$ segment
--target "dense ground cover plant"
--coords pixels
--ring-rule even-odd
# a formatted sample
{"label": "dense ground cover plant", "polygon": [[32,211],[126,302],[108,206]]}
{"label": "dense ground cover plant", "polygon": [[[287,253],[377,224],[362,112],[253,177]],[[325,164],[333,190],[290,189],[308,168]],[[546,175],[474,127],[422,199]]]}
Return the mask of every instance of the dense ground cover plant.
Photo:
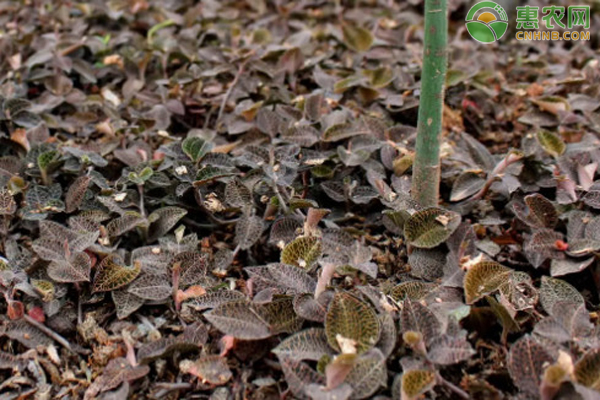
{"label": "dense ground cover plant", "polygon": [[600,368],[598,317],[600,186],[596,178],[600,158],[598,33],[587,43],[518,43],[508,40],[482,47],[464,34],[465,1],[449,3],[450,36],[441,157],[440,206],[422,207],[410,197],[419,95],[423,31],[421,2],[357,1],[136,1],[2,2],[0,25],[0,392],[4,397],[101,398],[289,398],[339,399],[494,398],[597,399]]}

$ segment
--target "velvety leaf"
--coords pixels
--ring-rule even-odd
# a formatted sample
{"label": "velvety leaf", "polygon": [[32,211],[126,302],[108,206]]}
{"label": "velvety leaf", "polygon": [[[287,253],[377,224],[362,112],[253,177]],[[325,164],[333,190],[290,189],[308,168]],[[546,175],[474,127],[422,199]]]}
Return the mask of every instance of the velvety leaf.
{"label": "velvety leaf", "polygon": [[497,290],[501,285],[505,284],[508,280],[512,270],[495,262],[489,261],[482,261],[470,267],[464,277],[464,289],[467,304],[471,304],[482,298],[484,295],[489,294]]}
{"label": "velvety leaf", "polygon": [[219,290],[217,291],[209,292],[201,296],[193,298],[187,303],[193,308],[200,311],[217,307],[222,304],[238,301],[245,299],[245,295],[239,291],[231,290]]}
{"label": "velvety leaf", "polygon": [[201,160],[205,155],[211,151],[213,147],[212,143],[206,141],[198,137],[188,137],[182,141],[182,149],[185,154],[190,158],[192,162],[197,162]]}
{"label": "velvety leaf", "polygon": [[251,191],[238,179],[234,178],[227,183],[225,189],[225,200],[230,206],[238,208],[243,208],[253,204],[252,195]]}
{"label": "velvety leaf", "polygon": [[553,362],[553,359],[544,348],[544,347],[529,336],[525,336],[512,345],[509,352],[507,365],[509,373],[515,384],[522,392],[534,395],[538,394],[541,381],[541,377],[545,366]]}
{"label": "velvety leaf", "polygon": [[552,277],[563,276],[569,274],[581,272],[591,265],[595,261],[593,257],[581,260],[577,259],[564,258],[566,259],[556,259],[551,261],[550,273]]}
{"label": "velvety leaf", "polygon": [[557,247],[557,243],[561,243],[564,238],[561,233],[545,229],[541,229],[534,232],[530,238],[524,243],[524,251],[526,256],[535,268],[538,268],[548,258],[555,259],[561,259],[565,257],[564,253]]}
{"label": "velvety leaf", "polygon": [[160,358],[164,357],[172,351],[174,346],[177,342],[177,339],[174,337],[163,337],[148,343],[142,345],[137,352],[136,356],[138,361],[142,364],[147,364],[152,361]]}
{"label": "velvety leaf", "polygon": [[413,369],[415,370],[406,371],[402,376],[401,384],[402,398],[409,400],[415,399],[432,389],[435,386],[436,382],[435,374],[431,371],[427,370]]}
{"label": "velvety leaf", "polygon": [[252,247],[260,238],[264,229],[264,224],[262,218],[254,215],[243,215],[237,222],[235,227],[236,241],[240,249],[246,250]]}
{"label": "velvety leaf", "polygon": [[133,381],[145,376],[150,372],[150,368],[146,365],[142,365],[133,367],[129,364],[125,358],[118,357],[110,360],[102,372],[102,375],[98,376],[94,382],[88,388],[85,393],[84,400],[90,400],[95,398],[98,393],[110,390],[116,388],[122,383],[128,381]]}
{"label": "velvety leaf", "polygon": [[[277,112],[268,108],[262,107],[258,112],[256,118],[256,122],[258,129],[272,137],[275,137],[281,130],[284,125],[284,122]],[[285,57],[285,55],[281,57]]]}
{"label": "velvety leaf", "polygon": [[283,357],[279,360],[289,389],[296,398],[303,399],[310,399],[305,394],[304,389],[311,384],[325,385],[325,380],[324,376],[318,373],[304,362],[291,359],[289,358]]}
{"label": "velvety leaf", "polygon": [[306,148],[311,147],[320,140],[320,132],[315,128],[309,125],[292,125],[284,130],[282,133],[282,139]]}
{"label": "velvety leaf", "polygon": [[288,296],[283,297],[279,297],[268,303],[257,306],[257,310],[261,318],[268,323],[271,331],[273,335],[286,332],[287,333],[295,332],[299,330],[303,321],[295,312],[293,305],[293,298]]}
{"label": "velvety leaf", "polygon": [[172,271],[176,268],[179,270],[179,284],[181,287],[185,287],[198,284],[203,286],[207,281],[207,276],[208,260],[206,255],[203,255],[196,252],[182,252],[173,257],[170,263]]}
{"label": "velvety leaf", "polygon": [[403,302],[407,297],[411,300],[420,300],[436,287],[436,284],[427,282],[419,281],[407,281],[399,284],[391,289],[389,294],[395,301],[399,302]]}
{"label": "velvety leaf", "polygon": [[142,299],[159,301],[167,299],[171,295],[173,290],[171,286],[169,277],[165,275],[158,275],[143,273],[135,279],[127,288],[128,292],[132,293]]}
{"label": "velvety leaf", "polygon": [[411,268],[411,275],[415,277],[424,279],[429,281],[433,281],[443,276],[444,268],[446,261],[446,253],[437,249],[425,249],[415,248],[409,256],[408,263]]}
{"label": "velvety leaf", "polygon": [[227,364],[227,359],[216,355],[211,355],[209,356],[203,356],[193,362],[189,360],[184,360],[180,362],[179,367],[181,372],[194,375],[202,381],[212,385],[223,385],[231,379],[233,375]]}
{"label": "velvety leaf", "polygon": [[355,124],[347,122],[335,124],[326,129],[322,136],[322,140],[326,142],[334,142],[351,137],[359,135],[368,134],[369,131]]}
{"label": "velvety leaf", "polygon": [[334,356],[333,350],[329,347],[324,329],[320,328],[309,328],[290,336],[281,342],[272,352],[276,354],[280,358],[287,358],[295,360],[310,360],[317,361],[324,355]]}
{"label": "velvety leaf", "polygon": [[207,165],[202,168],[198,171],[196,175],[196,179],[192,184],[197,187],[204,185],[218,179],[234,176],[236,172],[233,172],[229,169]]}
{"label": "velvety leaf", "polygon": [[128,211],[121,216],[109,222],[106,227],[108,232],[111,237],[117,237],[139,226],[147,225],[147,220],[138,213],[133,211]]}
{"label": "velvety leaf", "polygon": [[260,318],[254,304],[244,300],[220,304],[210,312],[204,314],[207,320],[211,323],[218,329],[226,334],[240,339],[251,340],[263,339],[271,336],[270,326],[264,320]]}
{"label": "velvety leaf", "polygon": [[60,157],[60,152],[56,150],[51,150],[53,151],[48,151],[43,153],[38,156],[37,161],[38,166],[40,170],[45,171],[49,169],[57,163]]}
{"label": "velvety leaf", "polygon": [[128,284],[134,280],[141,273],[141,263],[138,261],[134,261],[133,266],[129,267],[124,265],[123,261],[118,255],[109,255],[103,259],[97,268],[93,283],[93,292],[99,292],[112,291]]}
{"label": "velvety leaf", "polygon": [[346,200],[346,190],[342,183],[331,180],[323,182],[319,185],[328,196],[335,201],[342,202]]}
{"label": "velvety leaf", "polygon": [[558,302],[565,302],[577,304],[584,304],[585,302],[583,297],[578,290],[568,283],[562,280],[545,276],[543,275],[540,288],[540,302],[545,311],[552,316],[553,306]]}
{"label": "velvety leaf", "polygon": [[432,248],[437,246],[447,240],[460,224],[461,218],[459,214],[453,212],[435,208],[429,208],[415,213],[404,223],[404,233],[408,243],[416,247],[423,248]]}
{"label": "velvety leaf", "polygon": [[345,380],[353,389],[352,399],[364,399],[369,398],[381,387],[387,386],[387,375],[386,360],[383,354],[377,349],[373,349],[358,358],[355,365],[347,376]]}
{"label": "velvety leaf", "polygon": [[600,349],[592,349],[585,354],[575,365],[574,371],[574,375],[577,382],[584,386],[600,392]]}
{"label": "velvety leaf", "polygon": [[427,355],[428,359],[436,364],[445,365],[451,365],[466,360],[475,354],[475,352],[469,343],[465,339],[458,337],[452,337],[447,335],[443,335],[433,339],[430,343]]}
{"label": "velvety leaf", "polygon": [[380,325],[381,329],[380,336],[379,340],[376,346],[381,352],[385,358],[388,358],[393,352],[395,348],[398,336],[395,321],[390,313],[379,314]]}
{"label": "velvety leaf", "polygon": [[518,323],[515,319],[515,313],[508,310],[504,305],[499,302],[492,296],[486,296],[486,299],[492,310],[498,319],[503,328],[501,340],[505,342],[508,334],[518,332],[520,331],[520,327]]}
{"label": "velvety leaf", "polygon": [[281,262],[285,264],[294,265],[301,268],[307,269],[311,269],[321,255],[322,247],[320,238],[309,236],[303,236],[295,239],[285,247],[281,253]]}
{"label": "velvety leaf", "polygon": [[282,332],[294,331],[299,321],[293,309],[292,305],[291,298],[286,298],[282,299],[278,299],[266,304],[254,304],[247,301],[235,301],[218,305],[215,309],[203,315],[218,329],[229,335],[239,339],[252,340],[263,339]]}
{"label": "velvety leaf", "polygon": [[287,294],[306,293],[313,293],[316,286],[315,280],[302,269],[295,266],[284,264],[275,263],[260,267],[248,267],[244,269],[253,280],[257,291],[269,288],[278,288]]}
{"label": "velvety leaf", "polygon": [[585,238],[579,239],[574,239],[569,242],[567,251],[568,255],[576,257],[584,256],[600,250],[600,240],[591,239]]}
{"label": "velvety leaf", "polygon": [[62,241],[51,238],[40,238],[35,240],[32,244],[32,248],[39,256],[41,258],[48,261],[55,261],[59,262],[66,261],[69,247],[66,239]]}
{"label": "velvety leaf", "polygon": [[140,308],[144,303],[144,299],[141,298],[129,292],[125,289],[119,289],[111,291],[111,296],[116,308],[117,314],[118,319],[125,319]]}
{"label": "velvety leaf", "polygon": [[520,219],[529,225],[535,228],[554,228],[558,221],[558,214],[553,204],[545,197],[539,194],[533,194],[525,197],[524,201],[527,207],[523,208],[518,202],[513,206],[513,210]]}
{"label": "velvety leaf", "polygon": [[426,344],[430,342],[441,334],[441,323],[432,311],[422,304],[416,301],[412,302],[409,298],[405,298],[400,315],[400,332],[403,333],[410,331],[417,332],[421,334]]}
{"label": "velvety leaf", "polygon": [[496,164],[493,157],[487,148],[487,147],[467,133],[463,132],[461,135],[462,139],[464,140],[468,151],[471,157],[475,163],[485,171],[492,171]]}
{"label": "velvety leaf", "polygon": [[16,212],[17,208],[16,204],[13,197],[10,193],[5,187],[0,190],[0,215],[12,215]]}
{"label": "velvety leaf", "polygon": [[345,44],[353,50],[359,52],[363,52],[369,49],[374,41],[373,36],[370,31],[364,28],[355,25],[350,23],[344,23],[342,26],[342,30]]}
{"label": "velvety leaf", "polygon": [[277,220],[272,224],[269,238],[269,242],[275,244],[279,246],[283,244],[284,245],[294,240],[298,235],[301,231],[302,227],[302,223],[298,219],[290,217],[284,217]]}
{"label": "velvety leaf", "polygon": [[482,178],[479,173],[470,171],[466,171],[459,175],[454,182],[450,195],[450,201],[454,202],[463,200],[473,195],[482,189],[485,183],[485,179]]}
{"label": "velvety leaf", "polygon": [[91,181],[91,177],[84,175],[77,178],[70,186],[66,194],[65,200],[66,208],[66,213],[71,213],[77,210],[81,204],[83,200],[88,187]]}
{"label": "velvety leaf", "polygon": [[23,319],[4,322],[0,329],[0,335],[5,336],[20,343],[29,348],[35,348],[38,346],[48,346],[54,343],[52,340],[38,329],[28,323]]}
{"label": "velvety leaf", "polygon": [[171,207],[163,207],[151,213],[148,217],[148,221],[151,223],[149,229],[150,234],[148,240],[151,242],[166,234],[168,232],[187,214],[187,210],[179,207],[169,206]]}
{"label": "velvety leaf", "polygon": [[332,348],[338,351],[342,351],[339,342],[340,338],[355,341],[356,351],[359,353],[363,353],[371,348],[377,343],[380,333],[379,321],[375,312],[370,306],[347,292],[335,293],[333,300],[329,306],[325,321],[325,329],[328,342]]}
{"label": "velvety leaf", "polygon": [[539,130],[537,134],[536,138],[544,150],[549,154],[555,157],[562,155],[566,149],[566,145],[562,139],[557,135],[549,131],[543,130]]}
{"label": "velvety leaf", "polygon": [[333,389],[328,388],[329,384],[325,386],[323,386],[316,384],[309,384],[305,386],[304,391],[305,394],[310,397],[311,400],[344,400],[349,399],[352,393],[352,387],[346,383],[342,383]]}
{"label": "velvety leaf", "polygon": [[54,281],[61,282],[85,282],[90,281],[91,270],[92,262],[88,254],[81,252],[83,253],[76,253],[71,256],[69,260],[59,261],[55,260],[50,263],[47,270],[48,274]]}
{"label": "velvety leaf", "polygon": [[328,306],[333,297],[331,290],[323,293],[315,300],[313,293],[307,293],[296,295],[293,303],[294,309],[299,317],[312,321],[323,323],[326,315]]}

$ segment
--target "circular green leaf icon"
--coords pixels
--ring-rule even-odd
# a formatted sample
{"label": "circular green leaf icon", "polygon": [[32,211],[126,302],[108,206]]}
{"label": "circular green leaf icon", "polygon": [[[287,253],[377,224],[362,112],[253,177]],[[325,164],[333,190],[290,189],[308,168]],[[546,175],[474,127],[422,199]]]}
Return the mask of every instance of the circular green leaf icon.
{"label": "circular green leaf icon", "polygon": [[483,1],[474,5],[469,11],[466,18],[466,27],[472,38],[482,43],[491,43],[496,41],[503,37],[507,30],[508,26],[507,15],[504,9],[499,5],[491,1]]}

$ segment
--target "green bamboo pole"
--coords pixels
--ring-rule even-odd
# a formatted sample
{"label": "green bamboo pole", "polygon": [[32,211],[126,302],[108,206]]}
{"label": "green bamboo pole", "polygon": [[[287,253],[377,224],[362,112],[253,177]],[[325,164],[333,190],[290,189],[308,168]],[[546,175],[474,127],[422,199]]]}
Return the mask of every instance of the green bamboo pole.
{"label": "green bamboo pole", "polygon": [[448,29],[447,12],[447,0],[425,0],[425,31],[423,53],[423,63],[421,81],[421,90],[417,132],[416,151],[413,167],[411,197],[424,207],[432,207],[438,204],[440,174],[440,164],[439,157],[442,123],[442,111],[444,95],[444,87],[447,65],[447,33]]}

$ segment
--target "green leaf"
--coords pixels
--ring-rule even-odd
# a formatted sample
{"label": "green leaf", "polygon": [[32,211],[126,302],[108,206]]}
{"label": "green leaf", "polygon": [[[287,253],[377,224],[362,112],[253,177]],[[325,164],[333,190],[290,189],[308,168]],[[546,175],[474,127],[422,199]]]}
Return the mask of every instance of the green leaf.
{"label": "green leaf", "polygon": [[320,238],[309,236],[303,236],[295,239],[286,246],[281,253],[281,263],[293,265],[306,269],[311,269],[321,255],[322,251],[322,243]]}
{"label": "green leaf", "polygon": [[412,300],[419,300],[423,298],[435,288],[438,286],[433,283],[426,282],[420,281],[406,281],[408,282],[403,282],[392,288],[389,294],[396,302],[401,302],[408,298]]}
{"label": "green leaf", "polygon": [[156,24],[149,29],[147,33],[147,40],[150,44],[153,40],[154,35],[160,30],[167,27],[171,26],[175,24],[175,21],[171,20],[172,19],[168,19]]}
{"label": "green leaf", "polygon": [[482,43],[491,43],[495,41],[496,37],[493,30],[488,26],[482,22],[478,21],[470,21],[465,24],[467,29],[473,38],[478,41]]}
{"label": "green leaf", "polygon": [[182,149],[185,154],[195,163],[202,159],[203,157],[211,151],[213,146],[212,143],[206,141],[198,137],[189,137],[184,139],[182,143]]}
{"label": "green leaf", "polygon": [[600,392],[600,349],[596,348],[589,351],[575,364],[574,375],[577,382],[587,387]]}
{"label": "green leaf", "polygon": [[450,69],[447,71],[446,78],[446,87],[451,87],[456,85],[466,80],[469,76],[467,72],[463,70],[458,70]]}
{"label": "green leaf", "polygon": [[513,205],[513,209],[518,218],[530,226],[536,228],[554,228],[558,222],[559,217],[556,209],[550,200],[538,193],[526,196],[524,200],[526,205],[525,210],[520,202]]}
{"label": "green leaf", "polygon": [[364,28],[356,26],[351,23],[344,23],[342,26],[342,30],[345,43],[348,47],[355,51],[359,52],[363,52],[369,49],[372,44],[374,39],[372,33],[368,30]]}
{"label": "green leaf", "polygon": [[96,274],[94,278],[92,293],[100,292],[111,291],[127,285],[137,277],[141,271],[141,263],[135,260],[132,267],[125,266],[122,259],[117,255],[109,255],[103,259],[101,263],[98,265]]}
{"label": "green leaf", "polygon": [[334,298],[329,307],[325,320],[325,329],[329,345],[336,350],[342,352],[340,341],[347,340],[355,341],[356,350],[359,354],[365,352],[374,346],[378,341],[380,334],[380,328],[379,321],[375,312],[370,306],[347,292],[340,292],[335,294]]}
{"label": "green leaf", "polygon": [[498,290],[501,286],[507,282],[512,272],[510,268],[505,267],[498,263],[491,261],[482,261],[470,267],[464,277],[464,289],[467,304],[471,304],[480,299],[484,296]]}
{"label": "green leaf", "polygon": [[404,233],[408,243],[416,247],[423,248],[433,248],[446,241],[458,227],[461,221],[461,216],[457,213],[436,208],[430,208],[414,213],[406,222],[404,226]]}
{"label": "green leaf", "polygon": [[373,70],[363,70],[363,74],[369,78],[371,87],[377,89],[384,88],[393,81],[394,77],[394,73],[392,69],[388,66],[384,66]]}
{"label": "green leaf", "polygon": [[143,185],[147,181],[153,176],[154,172],[151,167],[144,167],[139,173],[135,172],[130,172],[128,175],[128,179],[132,182],[138,185]]}
{"label": "green leaf", "polygon": [[543,149],[548,153],[554,157],[558,157],[564,153],[566,149],[566,145],[561,137],[549,131],[541,130],[537,134],[537,139]]}
{"label": "green leaf", "polygon": [[334,92],[340,94],[351,88],[359,86],[366,83],[366,79],[362,76],[352,75],[342,79],[338,81],[334,84]]}
{"label": "green leaf", "polygon": [[427,370],[420,370],[416,369],[414,370],[409,370],[402,375],[401,385],[402,399],[409,400],[415,399],[432,389],[436,385],[436,380],[434,372]]}
{"label": "green leaf", "polygon": [[60,152],[56,150],[52,150],[43,153],[39,155],[37,159],[38,167],[42,170],[46,171],[52,167],[60,158]]}

